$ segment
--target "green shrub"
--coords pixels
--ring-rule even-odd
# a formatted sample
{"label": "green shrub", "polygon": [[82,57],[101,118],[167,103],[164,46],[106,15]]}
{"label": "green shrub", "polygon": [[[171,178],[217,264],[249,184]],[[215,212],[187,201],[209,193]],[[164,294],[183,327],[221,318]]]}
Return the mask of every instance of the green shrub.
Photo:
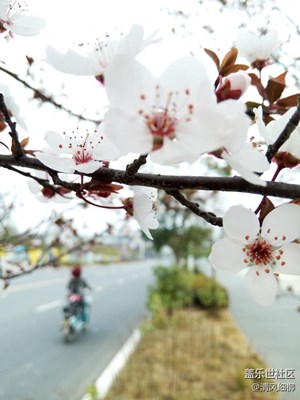
{"label": "green shrub", "polygon": [[189,288],[192,292],[196,292],[197,290],[207,286],[211,281],[211,278],[208,277],[201,273],[191,273],[187,271],[186,271],[184,275],[184,279],[185,279],[187,284]]}
{"label": "green shrub", "polygon": [[149,295],[148,299],[147,306],[150,311],[153,307],[154,295],[158,294],[161,302],[168,314],[172,314],[173,310],[186,306],[192,303],[191,291],[189,290],[189,286],[184,276],[186,273],[181,269],[175,266],[173,267],[167,267],[159,266],[154,269],[154,273],[156,281],[154,286],[150,286],[149,291]]}
{"label": "green shrub", "polygon": [[205,287],[203,287],[196,292],[195,297],[196,303],[201,307],[206,309],[209,308],[221,308],[228,307],[229,302],[229,298],[227,290],[216,282],[212,281]]}
{"label": "green shrub", "polygon": [[161,295],[153,291],[149,297],[147,306],[152,315],[152,324],[157,328],[164,328],[166,325],[166,315],[165,308],[162,301]]}
{"label": "green shrub", "polygon": [[154,285],[150,286],[148,290],[148,295],[147,306],[152,314],[153,321],[157,327],[164,325],[166,314],[172,314],[175,309],[191,306],[194,306],[206,309],[215,309],[227,307],[229,302],[229,298],[226,289],[214,280],[201,273],[193,273],[175,266],[171,267],[165,267],[159,266],[154,269],[155,281]]}

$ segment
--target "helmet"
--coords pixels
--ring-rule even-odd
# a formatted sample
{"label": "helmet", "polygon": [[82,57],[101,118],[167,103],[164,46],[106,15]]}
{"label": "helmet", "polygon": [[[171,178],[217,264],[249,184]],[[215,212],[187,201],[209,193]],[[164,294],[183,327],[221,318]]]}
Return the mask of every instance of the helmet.
{"label": "helmet", "polygon": [[72,275],[75,277],[79,277],[81,274],[81,270],[80,266],[76,265],[78,266],[74,266],[72,270]]}

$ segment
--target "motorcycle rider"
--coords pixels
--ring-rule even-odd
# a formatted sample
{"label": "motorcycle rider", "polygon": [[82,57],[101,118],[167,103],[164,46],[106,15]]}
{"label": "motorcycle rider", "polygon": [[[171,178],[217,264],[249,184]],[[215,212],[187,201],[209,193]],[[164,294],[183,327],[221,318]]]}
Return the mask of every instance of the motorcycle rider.
{"label": "motorcycle rider", "polygon": [[80,303],[78,304],[81,306],[82,316],[82,321],[86,323],[88,322],[88,309],[87,304],[85,298],[85,289],[87,289],[91,290],[90,286],[85,279],[81,277],[81,269],[80,265],[75,265],[72,269],[72,277],[69,282],[68,284],[68,288],[71,293],[78,294],[80,295],[82,299]]}

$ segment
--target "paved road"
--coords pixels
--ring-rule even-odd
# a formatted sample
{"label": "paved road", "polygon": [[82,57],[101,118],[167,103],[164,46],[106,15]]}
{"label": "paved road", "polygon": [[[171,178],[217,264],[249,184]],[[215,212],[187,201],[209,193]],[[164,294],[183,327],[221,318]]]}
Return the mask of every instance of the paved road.
{"label": "paved road", "polygon": [[[252,346],[263,358],[267,362],[268,367],[280,370],[295,369],[295,380],[277,380],[276,382],[296,383],[296,392],[281,392],[281,400],[300,400],[300,315],[296,310],[300,303],[299,298],[288,296],[282,296],[278,298],[273,306],[265,307],[256,304],[247,292],[244,280],[244,276],[221,271],[217,271],[216,275],[218,280],[228,289],[231,301],[230,308],[232,315]],[[282,276],[281,281],[282,290],[288,285],[292,284],[299,295],[300,287],[300,277]],[[207,265],[204,270],[207,274],[211,274],[211,267]]]}
{"label": "paved road", "polygon": [[31,276],[15,279],[10,288],[0,299],[0,400],[74,400],[82,398],[88,386],[106,366],[145,314],[146,287],[152,281],[151,262],[138,262],[127,264],[86,268],[84,275],[94,288],[90,330],[70,344],[64,344],[60,329],[62,304],[66,293],[65,287],[69,277],[69,271],[63,268],[56,271],[49,269],[36,272]]}

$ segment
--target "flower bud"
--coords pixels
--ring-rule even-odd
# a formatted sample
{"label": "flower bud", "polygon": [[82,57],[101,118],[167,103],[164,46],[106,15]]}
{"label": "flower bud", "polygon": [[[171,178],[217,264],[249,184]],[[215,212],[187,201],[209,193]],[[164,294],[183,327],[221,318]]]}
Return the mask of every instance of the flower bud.
{"label": "flower bud", "polygon": [[251,82],[251,78],[246,72],[242,71],[238,71],[238,72],[230,74],[223,79],[220,77],[219,85],[216,91],[216,94],[218,102],[225,100],[232,99],[238,100],[246,91],[249,86]]}
{"label": "flower bud", "polygon": [[242,96],[245,93],[249,86],[251,82],[251,78],[250,78],[249,74],[244,71],[240,71],[233,73],[229,74],[226,78],[226,80],[229,80],[231,85],[231,90],[239,90],[242,92]]}

